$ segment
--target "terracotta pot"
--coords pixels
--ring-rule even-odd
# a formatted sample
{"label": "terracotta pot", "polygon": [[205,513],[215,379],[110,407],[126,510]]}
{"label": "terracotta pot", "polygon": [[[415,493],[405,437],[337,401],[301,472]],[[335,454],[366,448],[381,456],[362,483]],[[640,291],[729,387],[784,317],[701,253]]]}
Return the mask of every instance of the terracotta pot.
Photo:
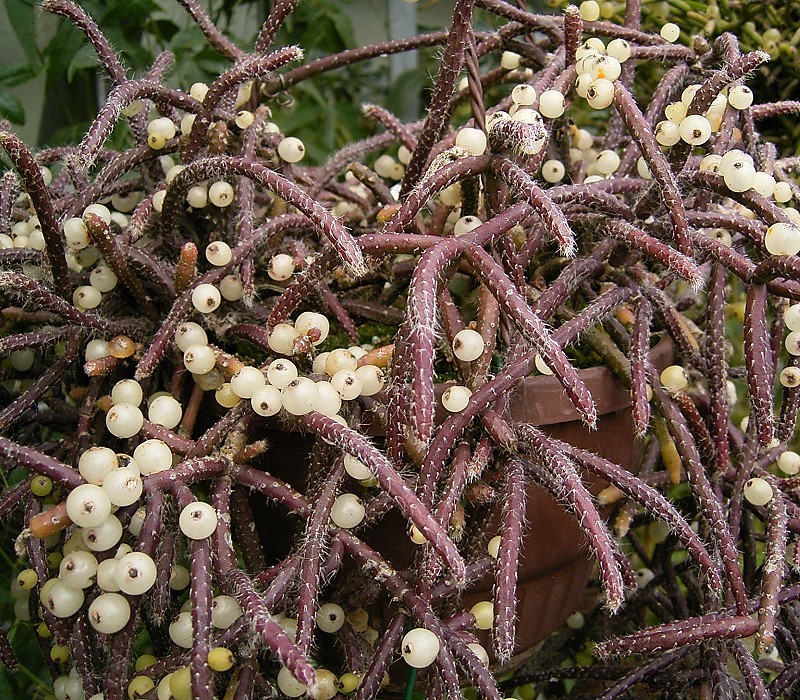
{"label": "terracotta pot", "polygon": [[[578,608],[594,564],[576,520],[549,493],[531,483],[527,499],[527,532],[521,553],[518,583],[518,620],[516,654],[524,652],[562,625],[568,616]],[[630,470],[636,468],[643,446],[635,438],[631,418],[629,393],[608,368],[596,367],[579,371],[595,400],[599,416],[597,430],[589,431],[581,421],[556,378],[547,376],[528,377],[519,384],[509,404],[508,418],[515,422],[526,422],[539,426],[550,435],[578,447],[592,451]],[[298,487],[303,487],[310,443],[306,436],[274,430],[267,433],[271,446],[264,459],[263,468]],[[297,520],[284,517],[282,508],[259,499],[253,502],[258,529],[268,562],[273,563],[286,555],[297,531]],[[402,568],[411,564],[416,548],[406,536],[407,523],[394,511],[360,535],[397,567]],[[492,575],[469,584],[460,606],[467,609],[477,601],[492,599]],[[670,363],[673,348],[670,340],[662,340],[651,352],[651,362],[660,370]],[[586,476],[586,484],[595,495],[607,485],[604,481]],[[490,522],[500,523],[497,515],[489,513]]]}
{"label": "terracotta pot", "polygon": [[[562,625],[568,616],[578,608],[594,566],[583,535],[575,518],[547,492],[536,484],[530,484],[527,496],[526,520],[527,528],[521,554],[518,575],[518,616],[516,652],[520,653],[532,647]],[[631,417],[629,392],[606,367],[594,367],[578,372],[596,400],[598,415],[597,430],[591,431],[583,424],[555,376],[530,376],[519,384],[509,403],[509,418],[515,422],[526,422],[538,426],[550,436],[608,459],[631,471],[637,468],[643,445],[635,436]],[[492,576],[469,585],[463,607],[468,607],[478,601],[491,599]],[[670,364],[673,353],[672,342],[665,338],[651,350],[651,362],[659,371]],[[592,493],[596,495],[608,484],[603,480],[584,473],[584,480]],[[607,517],[611,508],[602,513]]]}

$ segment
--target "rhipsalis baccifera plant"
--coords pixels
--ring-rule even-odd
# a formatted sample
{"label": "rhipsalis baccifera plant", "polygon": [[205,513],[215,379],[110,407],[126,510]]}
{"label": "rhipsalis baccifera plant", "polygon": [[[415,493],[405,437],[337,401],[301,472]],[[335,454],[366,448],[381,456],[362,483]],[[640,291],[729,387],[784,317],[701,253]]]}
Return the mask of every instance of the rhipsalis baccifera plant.
{"label": "rhipsalis baccifera plant", "polygon": [[[69,18],[85,34],[108,78],[108,97],[78,145],[34,151],[0,124],[0,146],[8,167],[0,179],[0,461],[6,475],[0,513],[14,531],[18,572],[11,590],[19,623],[35,626],[57,698],[239,699],[268,697],[457,698],[464,688],[492,700],[514,697],[791,697],[800,678],[800,456],[792,449],[800,400],[800,220],[796,207],[798,159],[758,137],[763,119],[800,112],[798,102],[754,103],[747,77],[769,61],[762,50],[743,54],[733,34],[684,42],[677,24],[643,30],[638,0],[627,0],[624,25],[605,21],[593,0],[543,16],[504,0],[456,0],[450,28],[305,61],[303,47],[274,45],[295,0],[276,0],[251,50],[234,45],[193,0],[179,2],[229,67],[212,82],[176,89],[161,82],[171,60],[164,54],[144,76],[131,77],[93,19],[72,0],[45,0],[42,8]],[[362,109],[375,134],[309,166],[303,142],[273,122],[274,103],[314,76],[389,54],[434,46],[442,57],[424,118],[407,124],[377,103]],[[597,571],[581,602],[555,613],[557,629],[536,651],[521,646],[521,553],[533,538],[547,543],[554,533],[529,528],[529,502],[543,489],[578,523],[582,549]],[[637,446],[634,468],[561,438],[514,407],[528,378],[545,375],[589,436],[602,425],[604,412],[582,369],[600,365],[615,374],[628,426],[609,439]],[[652,94],[641,94],[636,75],[645,66],[660,79]],[[16,651],[0,630],[0,659],[13,670]],[[109,150],[111,132],[126,135],[128,148]],[[674,357],[658,364],[656,345]]]}

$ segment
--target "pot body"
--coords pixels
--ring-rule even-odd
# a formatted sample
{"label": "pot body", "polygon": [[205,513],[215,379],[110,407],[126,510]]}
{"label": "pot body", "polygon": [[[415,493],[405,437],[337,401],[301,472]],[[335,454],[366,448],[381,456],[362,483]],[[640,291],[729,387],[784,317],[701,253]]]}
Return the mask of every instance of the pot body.
{"label": "pot body", "polygon": [[[568,616],[578,608],[594,565],[576,519],[544,489],[532,483],[528,486],[526,516],[527,529],[520,555],[518,575],[517,639],[515,653],[519,654],[529,649],[562,625]],[[596,367],[579,371],[597,404],[598,418],[597,429],[592,431],[585,426],[554,376],[531,376],[520,382],[510,400],[507,420],[534,424],[553,437],[602,456],[631,471],[636,469],[643,446],[635,437],[631,416],[629,392],[606,367]],[[264,469],[299,488],[305,485],[310,443],[304,435],[269,430],[267,435],[271,445],[262,465]],[[407,523],[393,511],[360,535],[396,567],[402,569],[412,563],[416,548],[407,537]],[[297,519],[287,518],[278,506],[265,504],[260,500],[253,503],[256,522],[269,564],[286,556],[297,531]],[[469,583],[459,606],[468,610],[475,602],[492,599],[492,574]],[[656,345],[651,353],[651,362],[659,371],[671,362],[673,345],[667,340]],[[595,496],[607,483],[584,473],[584,481]],[[484,514],[495,534],[499,534],[500,520],[498,512]],[[492,649],[489,640],[482,639],[487,649]],[[437,386],[438,395],[447,387]]]}

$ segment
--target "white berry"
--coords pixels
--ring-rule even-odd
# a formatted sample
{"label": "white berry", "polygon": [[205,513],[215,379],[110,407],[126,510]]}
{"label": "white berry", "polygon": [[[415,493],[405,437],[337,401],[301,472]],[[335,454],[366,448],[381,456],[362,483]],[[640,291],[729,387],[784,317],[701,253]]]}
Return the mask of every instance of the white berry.
{"label": "white berry", "polygon": [[433,663],[439,652],[440,647],[440,643],[436,634],[424,628],[417,628],[408,632],[403,638],[401,642],[401,652],[404,659],[408,665],[417,668],[423,668],[428,666]]}

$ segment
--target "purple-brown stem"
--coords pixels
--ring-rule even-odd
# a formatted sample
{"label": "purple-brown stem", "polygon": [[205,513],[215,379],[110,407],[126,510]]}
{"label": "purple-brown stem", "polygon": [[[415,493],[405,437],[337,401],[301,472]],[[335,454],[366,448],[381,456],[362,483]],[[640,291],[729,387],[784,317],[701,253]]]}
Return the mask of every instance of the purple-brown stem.
{"label": "purple-brown stem", "polygon": [[519,559],[524,533],[524,517],[526,510],[526,482],[523,464],[520,460],[511,458],[506,462],[506,471],[505,499],[503,505],[501,540],[495,576],[493,644],[495,654],[500,664],[508,661],[512,656],[515,644],[517,597],[517,581],[519,565]]}
{"label": "purple-brown stem", "polygon": [[320,572],[325,546],[328,539],[327,535],[330,517],[330,511],[345,472],[342,460],[338,458],[336,465],[324,478],[321,488],[313,497],[314,507],[306,524],[299,576],[299,584],[297,608],[297,626],[296,643],[301,652],[308,654],[312,644],[315,627],[316,599],[321,585]]}
{"label": "purple-brown stem", "polygon": [[[69,155],[66,159],[70,164],[74,163],[82,171],[87,170],[96,160],[104,144],[123,114],[123,110],[134,102],[141,99],[150,99],[162,107],[171,106],[192,113],[198,112],[202,105],[188,95],[147,80],[130,80],[119,84],[110,93],[104,106],[95,118],[82,141],[73,154]],[[163,154],[169,148],[165,146],[159,153]]]}
{"label": "purple-brown stem", "polygon": [[182,211],[185,194],[191,185],[203,179],[237,175],[250,178],[259,185],[273,191],[280,197],[290,203],[309,218],[315,227],[334,248],[351,274],[358,277],[367,271],[363,256],[356,242],[336,218],[295,184],[264,165],[240,158],[219,156],[201,159],[190,164],[175,177],[168,187],[161,214],[162,230],[166,234],[177,226]]}
{"label": "purple-brown stem", "polygon": [[99,215],[89,212],[83,218],[87,230],[92,241],[101,252],[105,261],[117,276],[123,285],[137,301],[143,304],[143,310],[149,315],[158,315],[149,294],[145,290],[140,280],[132,271],[118,246],[109,226]]}
{"label": "purple-brown stem", "polygon": [[598,656],[633,654],[668,651],[689,645],[695,645],[710,639],[722,640],[727,639],[739,639],[751,636],[756,632],[758,624],[753,618],[746,616],[726,616],[716,613],[711,615],[696,617],[648,629],[623,638],[610,639],[599,642],[595,648]]}
{"label": "purple-brown stem", "polygon": [[652,315],[652,308],[645,297],[640,297],[635,300],[634,319],[631,332],[630,355],[630,367],[632,406],[632,416],[636,433],[640,438],[645,436],[648,430],[650,419],[650,405],[647,393],[647,365],[650,346],[650,326]]}
{"label": "purple-brown stem", "polygon": [[64,299],[69,301],[71,290],[68,269],[64,249],[65,239],[57,224],[52,200],[38,165],[32,154],[17,136],[7,131],[0,131],[0,143],[20,177],[38,218],[45,241],[45,257],[56,293]]}
{"label": "purple-brown stem", "polygon": [[191,587],[190,591],[193,637],[193,645],[190,651],[190,666],[192,697],[197,700],[212,700],[214,696],[214,688],[212,672],[207,660],[210,645],[212,592],[212,554],[209,538],[191,541]]}
{"label": "purple-brown stem", "polygon": [[747,290],[744,320],[744,355],[750,399],[751,417],[756,423],[760,447],[767,447],[772,440],[774,429],[773,409],[772,405],[774,374],[773,358],[767,326],[766,314],[767,310],[767,290],[764,284],[753,284]]}
{"label": "purple-brown stem", "polygon": [[81,341],[83,337],[81,333],[72,333],[68,338],[64,354],[60,359],[50,366],[26,389],[15,399],[0,410],[0,430],[7,430],[11,425],[22,417],[25,412],[39,400],[56,382],[60,381],[65,371],[71,366],[78,356],[80,349]]}
{"label": "purple-brown stem", "polygon": [[563,23],[565,54],[565,61],[567,66],[575,65],[576,57],[576,52],[582,41],[583,29],[583,23],[578,7],[568,4],[563,13]]}
{"label": "purple-brown stem", "polygon": [[691,258],[692,248],[689,236],[684,203],[668,161],[662,152],[651,128],[631,94],[621,83],[617,82],[614,89],[614,105],[625,123],[626,128],[631,137],[638,145],[659,188],[672,225],[676,249]]}
{"label": "purple-brown stem", "polygon": [[675,404],[665,393],[658,378],[654,373],[649,378],[654,391],[654,399],[663,416],[686,471],[689,483],[700,510],[714,535],[737,610],[741,614],[746,608],[746,592],[738,562],[738,554],[736,545],[726,523],[721,504],[714,493],[706,474],[696,444],[683,416]]}
{"label": "purple-brown stem", "polygon": [[453,91],[464,60],[464,54],[472,18],[472,8],[474,0],[457,0],[453,12],[453,23],[448,34],[440,69],[427,110],[427,115],[401,185],[401,198],[413,188],[421,178],[426,167],[431,150],[441,135],[447,116]]}
{"label": "purple-brown stem", "polygon": [[293,11],[300,0],[276,0],[272,4],[271,8],[266,20],[262,26],[257,38],[254,49],[256,53],[262,54],[268,51],[285,20]]}
{"label": "purple-brown stem", "polygon": [[458,687],[458,680],[451,654],[451,650],[471,676],[472,682],[487,700],[500,700],[500,696],[494,679],[482,661],[466,646],[466,642],[446,626],[435,614],[427,602],[407,587],[407,583],[380,555],[347,531],[337,530],[337,535],[342,541],[347,551],[392,595],[402,601],[413,617],[438,636],[442,644],[437,658],[441,667],[441,675],[451,688],[454,681]]}
{"label": "purple-brown stem", "polygon": [[203,8],[194,0],[177,0],[191,17],[195,24],[203,33],[211,46],[224,57],[232,61],[241,59],[245,56],[245,52],[240,49],[219,30],[213,23]]}
{"label": "purple-brown stem", "polygon": [[756,635],[756,647],[760,654],[766,652],[774,645],[776,620],[779,612],[778,597],[783,577],[787,542],[787,512],[783,494],[778,485],[777,480],[768,475],[764,475],[773,490],[773,496],[767,505],[766,536],[766,550],[762,567],[761,596],[758,609],[758,631]]}
{"label": "purple-brown stem", "polygon": [[531,425],[519,424],[517,428],[521,439],[528,443],[538,466],[534,471],[534,477],[539,481],[561,501],[567,505],[581,525],[588,543],[600,568],[601,579],[606,596],[606,605],[611,612],[616,612],[624,600],[624,583],[617,557],[618,547],[608,531],[594,504],[592,496],[583,484],[574,465],[560,453],[548,437]]}
{"label": "purple-brown stem", "polygon": [[126,81],[125,71],[116,54],[92,17],[76,3],[69,0],[44,0],[41,4],[42,9],[67,18],[84,33],[96,52],[101,64],[114,85],[120,85]]}
{"label": "purple-brown stem", "polygon": [[182,152],[185,164],[191,162],[199,152],[208,135],[213,115],[225,95],[247,80],[267,75],[289,62],[302,59],[303,53],[299,47],[289,46],[268,54],[255,54],[241,59],[230,69],[218,77],[210,86],[203,100],[202,105],[193,123],[191,131]]}
{"label": "purple-brown stem", "polygon": [[711,590],[718,588],[721,584],[716,564],[702,541],[689,525],[686,520],[669,501],[656,490],[614,463],[588,451],[579,449],[560,441],[554,440],[555,444],[564,452],[587,469],[597,474],[612,484],[632,500],[642,505],[653,518],[663,520],[681,541],[706,575]]}
{"label": "purple-brown stem", "polygon": [[406,626],[407,616],[401,612],[397,612],[391,618],[382,634],[368,667],[362,676],[360,684],[355,696],[355,700],[369,700],[377,695],[380,689],[382,680],[396,653]]}
{"label": "purple-brown stem", "polygon": [[457,580],[462,580],[465,573],[465,564],[456,546],[448,536],[442,525],[435,520],[428,509],[397,472],[389,460],[359,433],[342,425],[330,418],[314,411],[302,419],[302,424],[324,439],[360,460],[374,473],[380,485],[393,499],[402,513],[415,525],[442,558]]}
{"label": "purple-brown stem", "polygon": [[254,630],[277,658],[292,674],[299,681],[311,689],[315,684],[316,675],[303,652],[299,650],[272,616],[247,575],[237,568],[229,572],[224,582],[224,586],[228,593],[239,601]]}

